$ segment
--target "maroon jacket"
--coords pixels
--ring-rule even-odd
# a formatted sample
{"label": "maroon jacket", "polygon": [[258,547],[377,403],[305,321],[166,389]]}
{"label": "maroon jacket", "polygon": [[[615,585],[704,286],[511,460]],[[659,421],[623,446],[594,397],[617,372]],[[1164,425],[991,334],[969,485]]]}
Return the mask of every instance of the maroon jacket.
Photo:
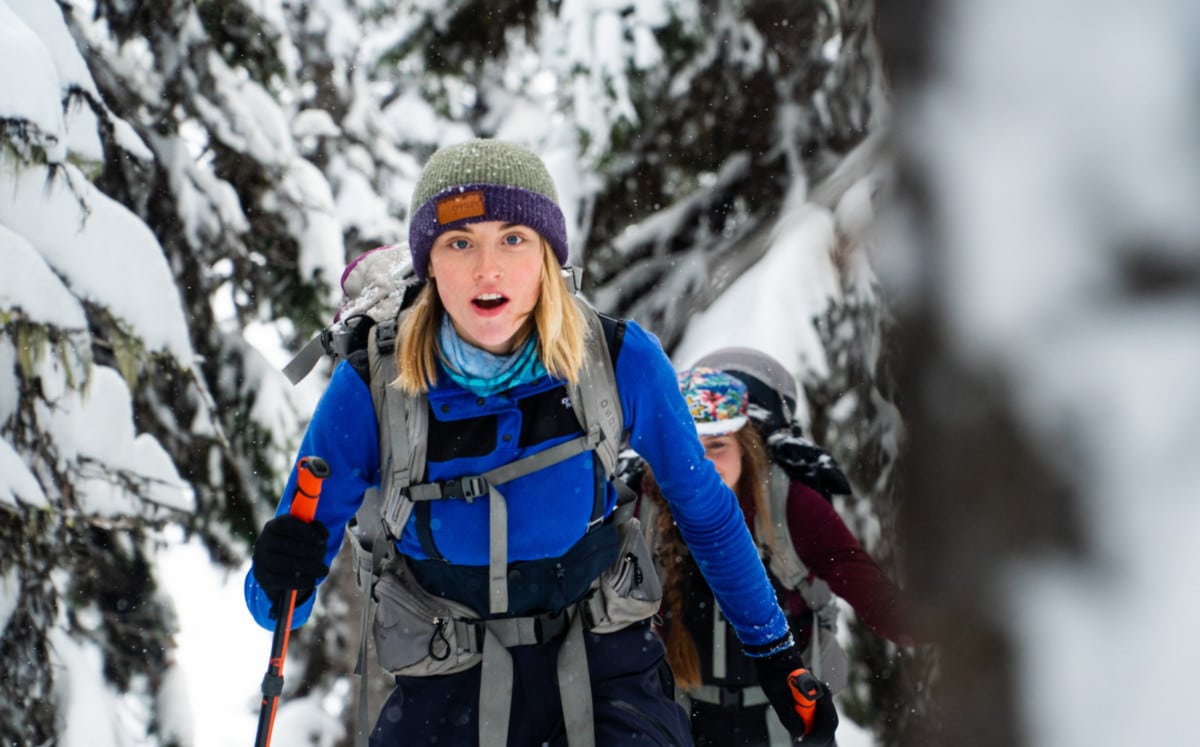
{"label": "maroon jacket", "polygon": [[[913,638],[910,614],[905,606],[902,593],[855,538],[831,504],[821,494],[794,479],[789,488],[787,523],[797,554],[811,573],[828,583],[833,593],[848,602],[862,622],[879,635],[902,645],[911,645]],[[799,593],[788,591],[784,599],[785,611],[790,619],[802,621],[810,610]],[[741,507],[749,525],[753,529],[755,509],[751,502],[742,500]]]}

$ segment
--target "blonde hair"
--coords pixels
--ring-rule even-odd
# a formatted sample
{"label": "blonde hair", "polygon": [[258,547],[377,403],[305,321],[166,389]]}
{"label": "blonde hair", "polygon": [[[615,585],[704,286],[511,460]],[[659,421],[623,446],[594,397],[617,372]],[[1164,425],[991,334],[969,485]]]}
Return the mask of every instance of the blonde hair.
{"label": "blonde hair", "polygon": [[[699,571],[693,563],[690,568],[684,561],[688,556],[682,537],[651,470],[647,468],[643,483],[643,492],[658,508],[654,530],[658,537],[656,559],[661,570],[664,593],[665,642],[666,656],[678,686],[685,691],[694,689],[703,683],[698,647],[684,619],[683,602],[688,576]],[[768,544],[773,540],[773,528],[767,512],[769,462],[762,438],[753,424],[748,424],[733,434],[742,451],[741,474],[734,490],[739,499],[746,497],[752,498],[756,511],[756,523],[769,536],[756,538]]]}
{"label": "blonde hair", "polygon": [[[543,265],[538,299],[531,314],[537,334],[538,354],[542,364],[552,376],[577,384],[585,357],[587,328],[579,308],[567,288],[554,249],[542,238]],[[436,280],[432,277],[419,294],[412,307],[401,316],[399,335],[403,341],[395,349],[396,378],[390,385],[410,394],[426,393],[437,379],[437,334],[445,310],[436,291]]]}

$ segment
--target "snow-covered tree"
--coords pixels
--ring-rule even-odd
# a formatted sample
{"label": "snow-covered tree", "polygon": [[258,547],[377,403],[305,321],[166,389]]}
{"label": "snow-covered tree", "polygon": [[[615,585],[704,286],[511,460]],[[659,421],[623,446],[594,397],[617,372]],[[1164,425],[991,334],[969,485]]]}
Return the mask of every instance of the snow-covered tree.
{"label": "snow-covered tree", "polygon": [[[315,328],[331,305],[330,281],[342,264],[341,239],[327,183],[316,168],[296,154],[279,94],[292,86],[278,20],[232,4],[76,5],[31,0],[0,4],[4,64],[0,231],[10,267],[4,282],[3,448],[6,452],[4,572],[15,605],[4,629],[5,661],[23,661],[19,676],[4,678],[4,741],[43,743],[65,728],[120,732],[130,696],[145,701],[132,720],[165,744],[188,739],[179,724],[164,723],[155,702],[170,680],[172,613],[161,601],[151,561],[156,529],[169,523],[201,532],[219,562],[239,561],[288,463],[299,426],[298,411],[268,364],[247,340],[255,325],[281,319],[300,332]],[[107,727],[75,713],[90,690],[127,705],[102,710],[114,720]]]}
{"label": "snow-covered tree", "polygon": [[[134,213],[98,188],[94,181],[114,156],[148,160],[151,151],[130,125],[106,107],[56,4],[0,3],[0,52],[4,95],[0,99],[0,245],[5,267],[0,286],[0,455],[0,525],[4,587],[0,645],[7,675],[0,682],[0,738],[7,743],[41,744],[89,725],[79,722],[89,697],[115,713],[140,707],[148,711],[147,728],[166,735],[173,725],[160,723],[152,703],[172,680],[169,655],[170,609],[162,604],[150,566],[154,528],[190,520],[197,501],[167,444],[136,426],[138,385],[158,375],[176,381],[182,392],[203,392],[184,308],[158,237]],[[195,409],[189,427],[214,431],[214,413],[208,405]]]}

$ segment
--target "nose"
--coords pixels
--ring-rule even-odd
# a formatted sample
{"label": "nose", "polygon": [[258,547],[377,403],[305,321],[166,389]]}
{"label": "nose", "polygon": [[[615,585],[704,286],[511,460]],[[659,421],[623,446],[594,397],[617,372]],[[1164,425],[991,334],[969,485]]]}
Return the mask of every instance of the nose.
{"label": "nose", "polygon": [[475,276],[479,279],[493,279],[498,278],[502,275],[503,271],[499,258],[499,254],[497,250],[490,246],[485,245],[480,248],[476,255],[477,259],[475,267]]}

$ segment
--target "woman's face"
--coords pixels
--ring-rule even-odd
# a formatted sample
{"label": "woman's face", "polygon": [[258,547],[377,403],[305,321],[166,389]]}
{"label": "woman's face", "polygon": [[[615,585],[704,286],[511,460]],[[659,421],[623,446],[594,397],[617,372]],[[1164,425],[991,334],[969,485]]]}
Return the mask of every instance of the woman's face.
{"label": "woman's face", "polygon": [[510,354],[532,321],[531,316],[540,295],[544,248],[540,236],[528,226],[495,221],[471,224],[442,233],[432,246],[429,263],[429,276],[435,279],[437,293],[459,336],[466,342],[494,354]]}
{"label": "woman's face", "polygon": [[715,436],[700,436],[701,442],[705,450],[706,457],[713,462],[723,482],[731,489],[736,489],[742,470],[742,449],[734,433]]}

